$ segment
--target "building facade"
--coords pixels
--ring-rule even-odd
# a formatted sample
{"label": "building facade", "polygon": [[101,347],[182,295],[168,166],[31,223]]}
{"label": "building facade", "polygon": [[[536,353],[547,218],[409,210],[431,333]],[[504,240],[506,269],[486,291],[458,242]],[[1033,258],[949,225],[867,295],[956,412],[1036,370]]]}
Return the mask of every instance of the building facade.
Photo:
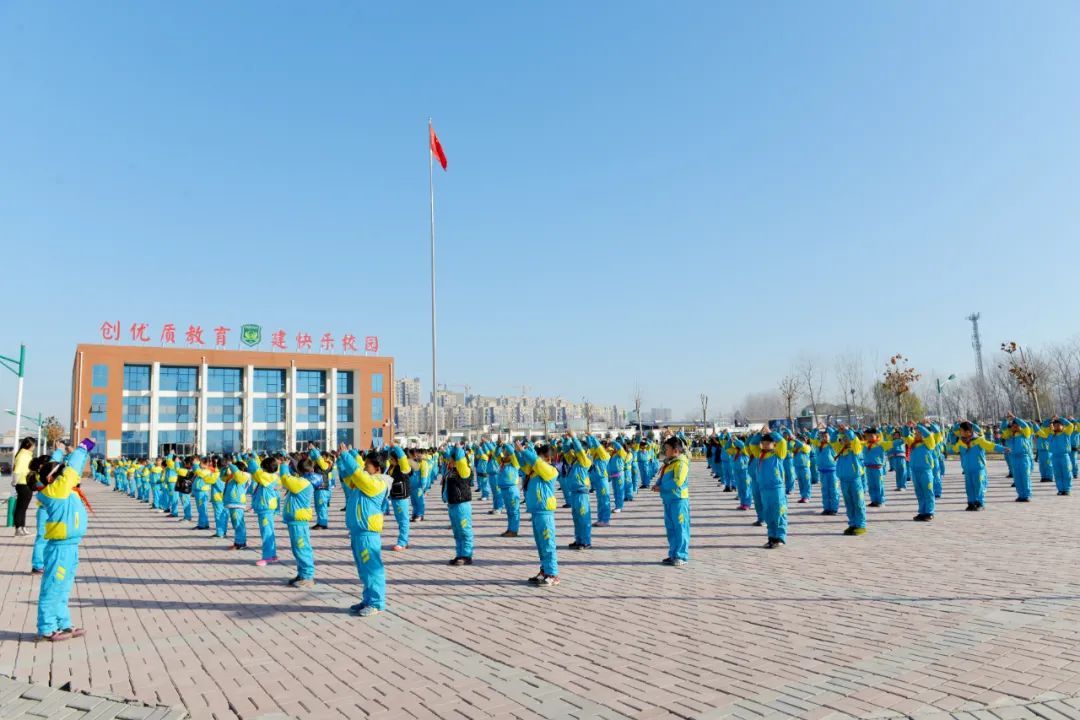
{"label": "building facade", "polygon": [[106,457],[155,457],[167,446],[182,454],[252,450],[264,452],[301,449],[311,442],[324,449],[342,442],[363,449],[385,443],[394,402],[393,359],[388,357],[107,345],[78,345],[75,355],[72,382],[72,442],[89,436]]}

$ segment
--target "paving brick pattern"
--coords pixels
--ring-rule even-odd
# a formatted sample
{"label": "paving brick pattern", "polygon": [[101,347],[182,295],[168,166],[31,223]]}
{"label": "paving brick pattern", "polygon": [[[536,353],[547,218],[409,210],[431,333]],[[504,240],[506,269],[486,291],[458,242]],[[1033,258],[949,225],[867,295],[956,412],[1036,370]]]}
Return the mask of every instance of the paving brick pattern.
{"label": "paving brick pattern", "polygon": [[[0,672],[24,682],[140,701],[155,706],[186,708],[193,718],[317,717],[322,718],[841,718],[845,717],[1080,718],[1080,575],[1076,497],[1058,498],[1051,484],[1037,484],[1033,503],[1015,504],[1001,461],[992,461],[987,512],[967,513],[958,466],[951,461],[937,520],[915,524],[913,492],[890,493],[887,506],[871,510],[869,535],[845,538],[843,517],[819,517],[819,504],[790,506],[790,545],[772,552],[760,548],[766,537],[696,463],[692,473],[692,564],[679,570],[657,564],[666,553],[658,496],[646,492],[607,528],[594,530],[594,550],[577,553],[560,549],[561,586],[540,590],[523,583],[538,567],[526,518],[521,539],[500,539],[504,519],[486,514],[487,502],[475,502],[476,565],[449,568],[452,544],[444,507],[435,499],[406,553],[390,553],[396,529],[390,517],[385,532],[389,611],[368,621],[344,613],[360,591],[340,513],[332,514],[332,531],[313,533],[319,586],[307,592],[287,588],[291,564],[256,568],[257,551],[228,552],[225,543],[90,482],[86,490],[94,506],[73,596],[73,618],[89,631],[87,638],[55,645],[33,642],[38,579],[29,575],[30,539],[0,537]],[[570,518],[562,509],[558,518],[560,546],[572,539]],[[282,558],[291,559],[283,526],[277,533]],[[253,547],[259,542],[253,518],[248,518]]]}

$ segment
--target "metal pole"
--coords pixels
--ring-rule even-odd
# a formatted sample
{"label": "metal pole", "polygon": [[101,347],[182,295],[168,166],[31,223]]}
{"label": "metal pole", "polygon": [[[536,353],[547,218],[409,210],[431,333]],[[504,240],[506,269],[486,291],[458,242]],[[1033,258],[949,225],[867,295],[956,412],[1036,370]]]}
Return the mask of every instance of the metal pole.
{"label": "metal pole", "polygon": [[25,345],[21,345],[19,359],[17,389],[17,395],[15,411],[15,430],[14,447],[18,448],[19,440],[19,436],[20,422],[22,418],[22,409],[25,368]]}
{"label": "metal pole", "polygon": [[435,242],[435,210],[433,184],[433,154],[431,146],[431,136],[433,129],[431,120],[429,117],[429,189],[430,211],[430,243],[431,265],[431,306],[432,382],[433,426],[433,447],[438,447],[438,416],[437,393],[437,343],[436,320],[436,265]]}

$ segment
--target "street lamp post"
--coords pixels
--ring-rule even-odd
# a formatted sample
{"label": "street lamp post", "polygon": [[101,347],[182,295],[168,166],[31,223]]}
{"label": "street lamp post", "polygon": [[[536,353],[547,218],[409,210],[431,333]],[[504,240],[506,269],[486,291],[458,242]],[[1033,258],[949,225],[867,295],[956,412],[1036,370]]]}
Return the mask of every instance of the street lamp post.
{"label": "street lamp post", "polygon": [[956,374],[950,374],[943,382],[939,377],[936,382],[939,417],[941,421],[943,430],[946,424],[943,412],[943,390],[945,386],[956,378]]}
{"label": "street lamp post", "polygon": [[26,360],[26,348],[24,344],[21,344],[18,360],[4,356],[0,356],[0,363],[18,377],[17,390],[16,407],[14,413],[16,417],[15,426],[15,444],[18,443],[18,435],[19,423],[18,419],[21,415],[23,395],[23,390]]}

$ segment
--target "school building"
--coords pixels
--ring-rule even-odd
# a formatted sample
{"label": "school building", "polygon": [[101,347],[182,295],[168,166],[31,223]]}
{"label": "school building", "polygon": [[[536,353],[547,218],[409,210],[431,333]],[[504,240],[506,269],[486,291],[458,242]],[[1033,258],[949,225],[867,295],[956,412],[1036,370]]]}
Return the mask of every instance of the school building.
{"label": "school building", "polygon": [[309,441],[324,449],[342,442],[361,448],[383,445],[388,419],[393,417],[393,359],[389,357],[212,349],[80,344],[75,353],[72,383],[72,443],[88,437],[95,441],[98,451],[108,457],[154,457],[171,445],[177,453],[293,450],[305,448]]}

